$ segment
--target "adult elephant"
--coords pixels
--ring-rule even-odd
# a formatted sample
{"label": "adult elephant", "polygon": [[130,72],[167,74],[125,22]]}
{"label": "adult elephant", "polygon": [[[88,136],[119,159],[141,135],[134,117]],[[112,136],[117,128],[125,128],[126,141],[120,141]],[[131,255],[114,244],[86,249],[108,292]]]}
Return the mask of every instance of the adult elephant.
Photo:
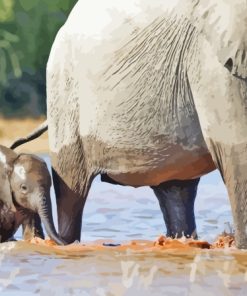
{"label": "adult elephant", "polygon": [[82,212],[92,180],[98,174],[103,174],[106,180],[130,186],[151,186],[159,200],[169,235],[173,236],[185,234],[196,237],[196,228],[194,216],[194,203],[199,177],[215,169],[219,169],[228,190],[235,225],[236,243],[239,248],[247,248],[247,82],[246,25],[247,5],[245,0],[230,1],[226,0],[185,0],[181,1],[155,0],[125,0],[86,1],[80,0],[73,9],[67,21],[58,33],[52,48],[47,67],[47,97],[49,136],[54,182],[57,199],[60,234],[68,243],[80,238]]}

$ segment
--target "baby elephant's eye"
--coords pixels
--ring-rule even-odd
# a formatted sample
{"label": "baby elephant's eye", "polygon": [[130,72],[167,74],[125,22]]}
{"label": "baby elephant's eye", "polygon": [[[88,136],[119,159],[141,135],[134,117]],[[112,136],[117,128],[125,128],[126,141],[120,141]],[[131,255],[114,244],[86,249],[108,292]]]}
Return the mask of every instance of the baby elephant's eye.
{"label": "baby elephant's eye", "polygon": [[23,193],[24,191],[24,194],[27,190],[27,186],[25,184],[21,184],[21,186],[20,186]]}

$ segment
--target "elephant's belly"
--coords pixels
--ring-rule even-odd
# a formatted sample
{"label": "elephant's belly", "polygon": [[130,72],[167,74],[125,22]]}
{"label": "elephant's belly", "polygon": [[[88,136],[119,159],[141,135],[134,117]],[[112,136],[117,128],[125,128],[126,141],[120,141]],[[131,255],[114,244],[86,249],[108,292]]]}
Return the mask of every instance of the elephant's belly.
{"label": "elephant's belly", "polygon": [[205,155],[192,159],[189,163],[184,161],[184,159],[179,162],[166,164],[168,162],[161,164],[157,167],[153,167],[143,171],[139,172],[113,173],[108,173],[109,177],[119,183],[136,187],[143,186],[151,186],[158,185],[163,182],[176,179],[181,180],[191,179],[199,177],[208,173],[216,169],[210,154],[205,154]]}

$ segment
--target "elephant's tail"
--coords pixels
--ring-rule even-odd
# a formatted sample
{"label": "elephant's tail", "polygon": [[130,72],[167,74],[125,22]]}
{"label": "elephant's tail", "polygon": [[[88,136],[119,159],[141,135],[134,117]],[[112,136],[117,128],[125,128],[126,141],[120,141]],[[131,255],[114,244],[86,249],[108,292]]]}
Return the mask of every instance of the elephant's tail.
{"label": "elephant's tail", "polygon": [[42,135],[42,134],[48,130],[48,124],[47,120],[46,120],[34,130],[24,138],[20,138],[15,141],[14,142],[10,147],[12,149],[14,149],[19,146],[35,139]]}

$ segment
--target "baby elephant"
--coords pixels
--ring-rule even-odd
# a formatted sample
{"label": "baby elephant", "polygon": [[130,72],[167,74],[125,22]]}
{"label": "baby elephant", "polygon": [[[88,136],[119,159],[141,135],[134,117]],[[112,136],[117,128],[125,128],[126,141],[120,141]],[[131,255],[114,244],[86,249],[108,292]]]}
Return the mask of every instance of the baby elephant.
{"label": "baby elephant", "polygon": [[43,233],[41,225],[41,220],[48,235],[58,244],[64,244],[56,232],[53,221],[50,195],[51,179],[46,163],[41,159],[36,156],[29,154],[18,154],[6,147],[0,145],[0,243],[11,239],[18,228],[22,223],[23,227],[23,235],[25,239],[35,235],[43,238]]}

